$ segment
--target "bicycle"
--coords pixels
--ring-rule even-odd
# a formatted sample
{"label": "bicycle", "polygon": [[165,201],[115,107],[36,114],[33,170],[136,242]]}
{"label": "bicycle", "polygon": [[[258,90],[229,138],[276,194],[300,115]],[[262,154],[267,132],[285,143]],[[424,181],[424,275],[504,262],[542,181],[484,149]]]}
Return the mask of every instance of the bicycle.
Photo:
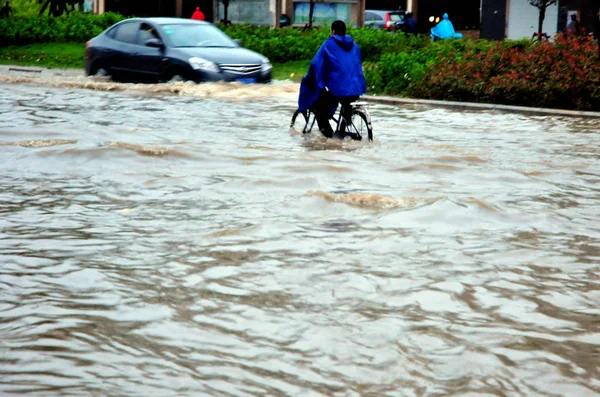
{"label": "bicycle", "polygon": [[[371,118],[365,106],[367,102],[343,102],[332,118],[336,124],[334,135],[342,138],[349,137],[354,140],[361,141],[365,132],[369,141],[373,141],[373,131],[371,122]],[[315,113],[310,110],[302,113],[299,109],[295,111],[290,124],[290,128],[297,130],[301,130],[303,134],[311,133],[316,123]],[[341,115],[351,114],[350,119]],[[301,115],[304,117],[299,117]]]}

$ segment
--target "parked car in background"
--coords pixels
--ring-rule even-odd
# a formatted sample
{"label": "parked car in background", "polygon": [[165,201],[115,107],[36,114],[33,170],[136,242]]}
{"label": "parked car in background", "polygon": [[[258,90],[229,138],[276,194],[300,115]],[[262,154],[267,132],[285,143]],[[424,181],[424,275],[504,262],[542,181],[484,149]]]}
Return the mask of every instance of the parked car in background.
{"label": "parked car in background", "polygon": [[85,70],[87,75],[101,74],[130,80],[153,81],[191,80],[196,82],[215,81],[238,81],[246,83],[270,83],[272,66],[266,57],[242,47],[214,25],[207,22],[175,18],[134,18],[117,23],[86,43],[85,60]]}
{"label": "parked car in background", "polygon": [[291,26],[291,22],[290,18],[286,15],[285,14],[281,14],[280,17],[280,27],[287,27]]}
{"label": "parked car in background", "polygon": [[365,27],[369,27],[375,29],[384,29],[391,32],[401,31],[405,22],[405,11],[401,10],[390,11],[380,10],[365,10]]}

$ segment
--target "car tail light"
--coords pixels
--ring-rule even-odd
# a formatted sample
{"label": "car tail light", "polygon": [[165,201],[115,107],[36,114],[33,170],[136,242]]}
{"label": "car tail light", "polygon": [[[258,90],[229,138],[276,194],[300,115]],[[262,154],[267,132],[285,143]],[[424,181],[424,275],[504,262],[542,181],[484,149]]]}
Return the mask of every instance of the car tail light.
{"label": "car tail light", "polygon": [[386,13],[386,18],[384,26],[385,28],[389,28],[391,26],[391,22],[389,13]]}
{"label": "car tail light", "polygon": [[91,53],[90,55],[91,49],[89,48],[92,43],[92,40],[90,40],[86,42],[86,50],[84,54],[84,60],[90,60],[91,58]]}

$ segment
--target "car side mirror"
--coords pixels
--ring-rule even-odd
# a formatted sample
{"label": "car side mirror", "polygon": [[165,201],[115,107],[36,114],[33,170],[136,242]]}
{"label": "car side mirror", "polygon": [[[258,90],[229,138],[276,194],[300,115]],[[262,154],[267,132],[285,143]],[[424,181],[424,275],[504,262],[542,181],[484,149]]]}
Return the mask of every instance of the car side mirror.
{"label": "car side mirror", "polygon": [[147,40],[145,43],[146,46],[156,48],[164,48],[164,44],[160,39],[156,38],[154,38]]}
{"label": "car side mirror", "polygon": [[242,47],[242,43],[240,39],[235,39],[233,40],[238,46]]}

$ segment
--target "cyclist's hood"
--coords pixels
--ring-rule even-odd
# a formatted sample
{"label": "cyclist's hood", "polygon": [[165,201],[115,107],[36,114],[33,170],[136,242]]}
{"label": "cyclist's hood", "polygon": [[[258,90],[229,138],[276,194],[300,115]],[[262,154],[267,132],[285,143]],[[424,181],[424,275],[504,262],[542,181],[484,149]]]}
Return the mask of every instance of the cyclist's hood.
{"label": "cyclist's hood", "polygon": [[349,51],[353,49],[355,43],[352,37],[348,35],[341,36],[337,35],[334,35],[330,36],[330,40],[332,40],[343,49],[347,51]]}

